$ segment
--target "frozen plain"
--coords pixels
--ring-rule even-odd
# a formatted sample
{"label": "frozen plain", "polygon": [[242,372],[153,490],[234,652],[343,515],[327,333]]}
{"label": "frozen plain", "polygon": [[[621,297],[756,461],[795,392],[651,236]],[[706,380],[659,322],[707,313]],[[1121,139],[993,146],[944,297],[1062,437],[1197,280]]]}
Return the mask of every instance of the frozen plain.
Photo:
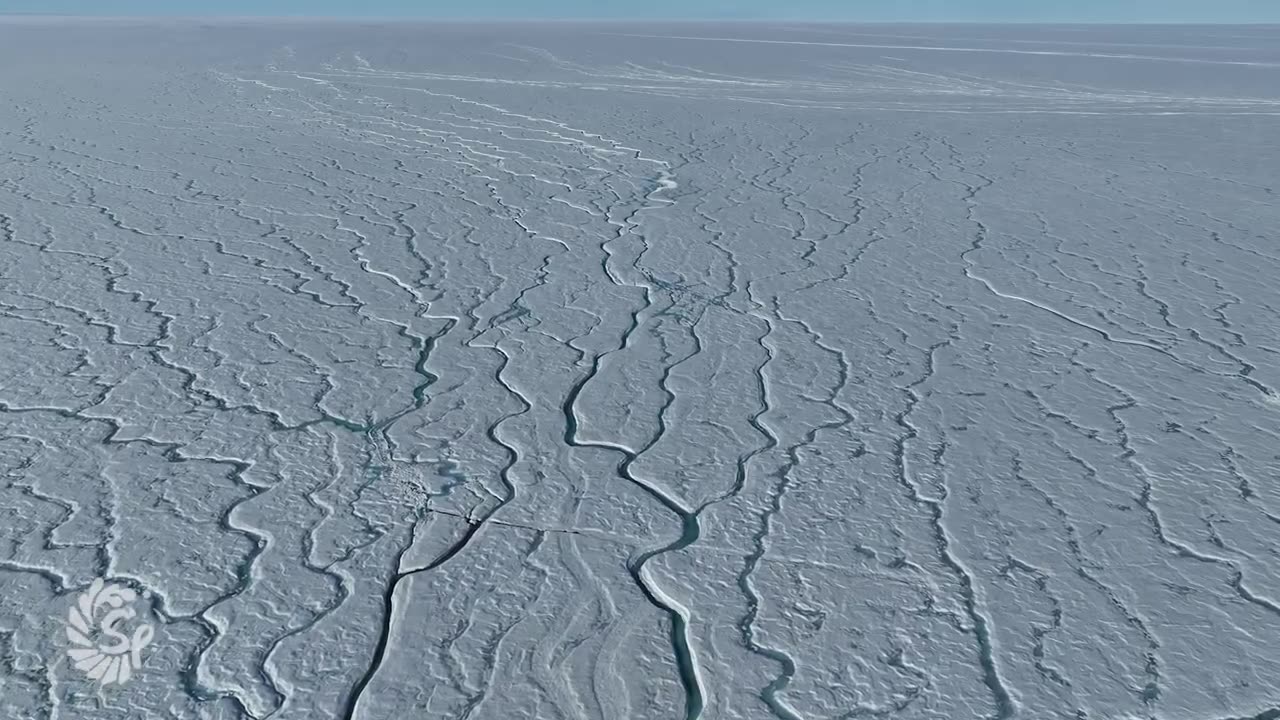
{"label": "frozen plain", "polygon": [[[1203,720],[1280,717],[1280,207],[1280,29],[1261,27],[998,27],[711,25],[454,25],[3,19],[0,31],[0,718],[521,718],[553,719],[1116,718]],[[130,683],[100,688],[68,663],[63,623],[75,597],[100,576],[148,593],[138,609],[156,633]]]}

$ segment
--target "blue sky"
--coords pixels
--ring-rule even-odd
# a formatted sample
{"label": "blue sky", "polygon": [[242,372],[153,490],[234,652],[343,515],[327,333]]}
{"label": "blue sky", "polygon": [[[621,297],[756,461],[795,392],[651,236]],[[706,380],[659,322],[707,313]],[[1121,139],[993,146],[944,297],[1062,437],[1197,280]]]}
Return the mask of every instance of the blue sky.
{"label": "blue sky", "polygon": [[1169,22],[1280,22],[1280,0],[362,0],[0,0],[0,13],[115,15],[264,15],[457,18],[674,18],[795,19],[865,21],[924,21]]}

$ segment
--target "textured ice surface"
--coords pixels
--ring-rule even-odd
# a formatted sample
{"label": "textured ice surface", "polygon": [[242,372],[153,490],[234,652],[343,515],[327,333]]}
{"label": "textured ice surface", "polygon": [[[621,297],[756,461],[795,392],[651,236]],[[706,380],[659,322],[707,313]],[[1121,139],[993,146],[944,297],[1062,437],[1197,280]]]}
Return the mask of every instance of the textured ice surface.
{"label": "textured ice surface", "polygon": [[[5,20],[0,32],[0,718],[535,718],[539,719],[1124,718],[1203,720],[1280,717],[1280,199],[1280,32],[1275,28],[1150,28],[224,24]],[[96,576],[133,588],[156,635],[130,683],[100,688],[67,661],[63,619]]]}

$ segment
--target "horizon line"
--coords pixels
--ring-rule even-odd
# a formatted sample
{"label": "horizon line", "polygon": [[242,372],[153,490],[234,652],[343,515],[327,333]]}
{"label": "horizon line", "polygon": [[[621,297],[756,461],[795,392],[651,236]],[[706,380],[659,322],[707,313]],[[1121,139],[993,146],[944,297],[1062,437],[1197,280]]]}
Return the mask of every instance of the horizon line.
{"label": "horizon line", "polygon": [[614,17],[585,16],[545,17],[500,17],[488,16],[470,17],[415,15],[381,15],[377,16],[288,14],[282,15],[206,15],[160,14],[137,15],[33,13],[0,11],[0,19],[55,20],[114,20],[137,21],[157,20],[178,21],[312,21],[335,22],[403,22],[407,21],[453,23],[714,23],[736,24],[803,23],[829,25],[976,25],[997,26],[1001,25],[1078,26],[1206,26],[1239,27],[1280,26],[1280,21],[1248,21],[1224,22],[1189,20],[969,20],[949,19],[927,20],[867,20],[808,17]]}

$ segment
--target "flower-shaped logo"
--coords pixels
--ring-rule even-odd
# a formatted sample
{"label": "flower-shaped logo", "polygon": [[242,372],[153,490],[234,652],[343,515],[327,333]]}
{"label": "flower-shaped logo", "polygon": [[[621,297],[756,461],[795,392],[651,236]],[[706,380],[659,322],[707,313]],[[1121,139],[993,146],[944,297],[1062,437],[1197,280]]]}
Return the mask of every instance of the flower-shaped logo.
{"label": "flower-shaped logo", "polygon": [[121,624],[136,618],[136,611],[131,607],[138,597],[134,591],[120,585],[108,584],[100,578],[93,581],[87,591],[79,596],[76,604],[69,611],[66,633],[73,646],[67,651],[75,667],[102,685],[125,684],[141,666],[141,651],[150,644],[154,636],[154,627],[145,623],[138,625],[129,636],[121,629]]}

